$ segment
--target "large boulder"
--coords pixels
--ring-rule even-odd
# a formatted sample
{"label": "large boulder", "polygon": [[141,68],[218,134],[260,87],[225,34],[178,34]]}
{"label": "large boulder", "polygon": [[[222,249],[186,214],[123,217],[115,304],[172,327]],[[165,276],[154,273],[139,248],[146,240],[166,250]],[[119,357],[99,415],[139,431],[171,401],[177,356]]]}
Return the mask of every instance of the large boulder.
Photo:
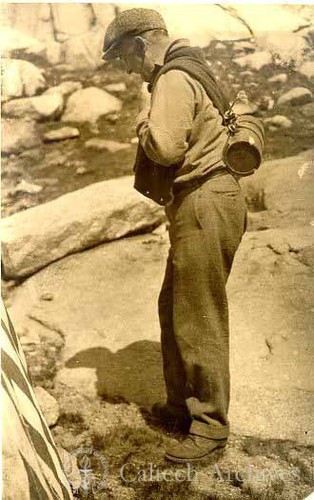
{"label": "large boulder", "polygon": [[160,222],[164,216],[163,210],[153,202],[142,196],[133,189],[133,176],[97,183],[63,196],[53,201],[19,213],[1,220],[3,260],[5,276],[15,278],[31,274],[48,264],[68,254],[80,251],[103,242],[120,238],[128,234],[149,228]]}
{"label": "large boulder", "polygon": [[314,76],[314,62],[312,61],[306,61],[300,66],[298,70],[299,72],[300,73],[310,79],[312,79]]}
{"label": "large boulder", "polygon": [[313,187],[314,176],[313,161],[313,151],[307,151],[295,156],[273,160],[265,161],[253,176],[241,179],[241,184],[250,205],[253,199],[257,200],[259,196],[263,196],[263,202],[264,208],[271,224],[282,227],[287,227],[303,225],[310,225],[314,218],[314,208]]}
{"label": "large boulder", "polygon": [[304,87],[295,87],[287,92],[280,96],[277,102],[277,106],[284,105],[301,105],[306,104],[312,101],[312,94],[310,90]]}
{"label": "large boulder", "polygon": [[27,61],[12,59],[4,59],[2,62],[2,100],[6,101],[10,99],[26,96],[29,97],[33,96],[46,87],[46,82],[42,70],[38,69],[35,65]]}
{"label": "large boulder", "polygon": [[56,35],[57,41],[63,41],[74,35],[75,36],[85,33],[90,29],[93,23],[93,13],[91,4],[52,3],[51,6],[53,23]]}
{"label": "large boulder", "polygon": [[36,125],[33,121],[25,120],[7,119],[3,119],[2,122],[1,150],[2,154],[17,154],[26,149],[31,149],[41,145],[41,140],[37,130]]}
{"label": "large boulder", "polygon": [[72,122],[83,123],[85,122],[96,123],[99,118],[108,114],[119,111],[121,110],[122,104],[119,99],[100,89],[95,87],[89,87],[78,91],[71,95],[67,103],[65,111],[62,117],[62,122]]}
{"label": "large boulder", "polygon": [[274,59],[274,62],[280,67],[286,64],[293,63],[298,66],[302,63],[304,51],[308,50],[309,46],[304,37],[297,33],[276,31],[276,32],[268,31],[260,34],[257,38],[257,44],[271,53]]}
{"label": "large boulder", "polygon": [[[157,300],[162,281],[169,244],[156,235],[141,235],[106,244],[69,256],[50,265],[22,283],[14,296],[11,311],[12,318],[23,322],[32,318],[33,324],[45,324],[46,328],[62,332],[65,343],[63,354],[63,366],[56,376],[56,381],[64,383],[70,392],[72,387],[91,398],[101,395],[114,399],[118,398],[148,407],[165,396],[160,347],[160,330],[157,313]],[[314,435],[303,431],[311,429],[310,394],[312,381],[308,375],[312,365],[311,353],[308,347],[311,340],[313,297],[309,292],[313,277],[313,261],[305,260],[313,246],[313,228],[309,226],[252,232],[245,235],[238,252],[228,286],[230,310],[232,392],[230,418],[234,432],[279,439],[295,439],[309,444]],[[40,300],[41,293],[53,290],[55,299],[50,302]]]}
{"label": "large boulder", "polygon": [[83,34],[67,39],[62,46],[62,50],[64,62],[70,65],[72,69],[80,70],[82,69],[95,70],[104,65],[102,58],[102,51],[104,35],[104,30],[96,26],[90,30]]}
{"label": "large boulder", "polygon": [[[17,34],[18,32],[21,40],[33,39],[45,46],[47,42],[54,40],[54,27],[52,21],[51,9],[50,4],[46,3],[39,4],[33,3],[21,3],[19,4],[6,4],[3,10],[2,23],[7,25],[7,29],[12,28]],[[17,46],[12,45],[12,39],[10,41],[11,50],[21,49],[28,53],[31,51],[33,53],[34,44],[22,45]]]}
{"label": "large boulder", "polygon": [[46,47],[37,39],[25,33],[25,29],[20,31],[9,26],[2,26],[1,30],[0,49],[1,53],[7,57],[11,57],[17,52],[21,53],[21,52],[37,54],[42,54]]}
{"label": "large boulder", "polygon": [[15,99],[5,103],[2,109],[4,115],[15,118],[24,118],[26,117],[36,121],[41,121],[58,118],[61,114],[63,109],[63,97],[59,94],[53,94],[51,95],[44,95],[27,98]]}

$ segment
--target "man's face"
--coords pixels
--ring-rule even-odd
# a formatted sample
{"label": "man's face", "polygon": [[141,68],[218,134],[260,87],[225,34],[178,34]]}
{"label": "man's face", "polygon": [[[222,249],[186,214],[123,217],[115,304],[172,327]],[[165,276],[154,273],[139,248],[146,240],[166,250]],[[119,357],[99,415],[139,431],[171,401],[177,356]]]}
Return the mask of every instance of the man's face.
{"label": "man's face", "polygon": [[147,53],[147,48],[144,43],[138,38],[130,39],[124,40],[121,44],[119,48],[119,58],[123,63],[125,69],[129,74],[134,73],[141,75],[142,79],[149,83],[151,74],[154,68],[154,65],[151,61]]}

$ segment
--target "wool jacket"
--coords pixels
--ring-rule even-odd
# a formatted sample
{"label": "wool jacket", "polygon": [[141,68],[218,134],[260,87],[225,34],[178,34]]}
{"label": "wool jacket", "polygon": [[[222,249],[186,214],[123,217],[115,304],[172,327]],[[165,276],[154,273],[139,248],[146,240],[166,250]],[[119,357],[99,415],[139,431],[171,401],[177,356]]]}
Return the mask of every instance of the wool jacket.
{"label": "wool jacket", "polygon": [[[161,75],[153,87],[151,98],[150,109],[143,110],[138,116],[136,130],[141,145],[148,158],[164,166],[176,165],[174,182],[179,183],[202,177],[219,166],[223,164],[222,157],[223,149],[227,139],[227,132],[222,122],[222,118],[218,110],[213,104],[202,85],[182,70],[171,69],[166,73]],[[190,45],[189,40],[181,39],[170,43],[165,55],[165,60],[171,52]]]}

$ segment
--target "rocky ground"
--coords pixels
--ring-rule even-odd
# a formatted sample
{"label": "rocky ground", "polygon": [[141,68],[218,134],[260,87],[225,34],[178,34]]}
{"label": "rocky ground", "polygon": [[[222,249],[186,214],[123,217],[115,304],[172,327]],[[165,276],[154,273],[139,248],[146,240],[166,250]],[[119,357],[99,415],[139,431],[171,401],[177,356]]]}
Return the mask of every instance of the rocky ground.
{"label": "rocky ground", "polygon": [[[156,303],[168,247],[166,228],[159,213],[149,212],[153,227],[147,222],[143,234],[103,244],[94,221],[104,220],[104,230],[118,239],[121,219],[126,219],[128,206],[105,209],[106,191],[103,206],[89,190],[82,197],[82,207],[90,205],[90,220],[77,221],[67,198],[57,199],[96,182],[131,174],[136,146],[134,124],[141,84],[137,77],[124,74],[116,65],[108,65],[97,71],[79,71],[60,65],[53,68],[41,61],[45,80],[37,73],[31,80],[39,87],[34,94],[47,96],[43,102],[17,103],[12,97],[5,99],[2,171],[3,213],[5,217],[25,211],[23,250],[28,257],[23,262],[6,239],[4,245],[11,259],[4,258],[4,273],[14,268],[14,280],[5,280],[3,287],[5,298],[25,351],[37,394],[58,445],[73,453],[81,446],[90,447],[99,452],[108,464],[106,489],[94,492],[94,498],[183,498],[222,500],[227,499],[304,499],[313,489],[313,433],[311,418],[311,329],[314,307],[309,291],[313,276],[313,207],[311,183],[313,179],[313,113],[312,88],[313,64],[305,53],[306,66],[296,66],[295,61],[283,62],[257,48],[252,41],[238,42],[215,41],[205,50],[212,69],[232,98],[242,89],[248,93],[250,111],[264,119],[267,136],[264,165],[254,176],[242,182],[250,212],[248,230],[238,254],[228,288],[230,302],[232,393],[230,413],[232,435],[225,454],[195,468],[193,480],[171,481],[155,477],[147,481],[129,481],[150,464],[173,477],[177,468],[163,461],[163,450],[179,436],[171,429],[164,429],[150,415],[151,404],[164,397]],[[32,268],[37,245],[30,249],[30,239],[43,249],[44,234],[56,256]],[[75,104],[83,95],[88,100],[105,100],[104,107],[90,108],[88,118]],[[57,235],[48,231],[58,204],[66,222]],[[31,208],[53,200],[55,204],[37,220]],[[85,224],[92,231],[78,243],[72,239]],[[101,482],[104,465],[98,461],[94,468],[96,485]],[[79,498],[93,497],[80,484]],[[125,196],[131,207],[138,207],[138,201]],[[121,468],[125,463],[129,476],[121,478]],[[130,225],[122,235],[140,231]]]}
{"label": "rocky ground", "polygon": [[[295,157],[266,162],[255,178],[243,181],[243,188],[253,208],[263,192],[263,210],[249,213],[250,228],[241,245],[228,286],[230,304],[232,395],[230,411],[232,434],[225,456],[214,458],[213,463],[195,467],[197,477],[190,481],[169,483],[155,477],[151,480],[129,483],[119,474],[124,463],[132,478],[137,472],[150,466],[174,473],[178,469],[163,462],[163,451],[178,435],[170,429],[164,430],[150,415],[150,404],[165,397],[162,373],[156,303],[168,247],[167,234],[163,225],[153,232],[101,245],[87,251],[68,256],[49,265],[12,290],[7,300],[29,362],[34,384],[46,388],[59,404],[58,415],[53,417],[53,434],[58,445],[74,453],[81,446],[91,447],[101,453],[110,466],[106,490],[95,494],[95,498],[211,498],[303,499],[312,489],[312,461],[311,382],[310,378],[312,342],[310,334],[314,307],[308,291],[313,278],[312,216],[313,212],[311,189],[313,169],[309,167],[310,151]],[[96,481],[102,478],[102,465],[96,462]],[[290,197],[284,179],[288,182]],[[51,419],[51,403],[48,407]]]}

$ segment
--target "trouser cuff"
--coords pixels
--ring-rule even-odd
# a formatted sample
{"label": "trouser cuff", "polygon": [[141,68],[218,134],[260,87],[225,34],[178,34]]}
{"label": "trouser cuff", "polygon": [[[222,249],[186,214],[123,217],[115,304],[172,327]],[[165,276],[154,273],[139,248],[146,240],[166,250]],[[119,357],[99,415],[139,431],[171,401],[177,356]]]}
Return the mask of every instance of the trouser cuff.
{"label": "trouser cuff", "polygon": [[212,439],[218,440],[227,438],[229,434],[229,425],[225,426],[221,426],[217,427],[206,423],[195,420],[193,420],[188,433],[192,434]]}

